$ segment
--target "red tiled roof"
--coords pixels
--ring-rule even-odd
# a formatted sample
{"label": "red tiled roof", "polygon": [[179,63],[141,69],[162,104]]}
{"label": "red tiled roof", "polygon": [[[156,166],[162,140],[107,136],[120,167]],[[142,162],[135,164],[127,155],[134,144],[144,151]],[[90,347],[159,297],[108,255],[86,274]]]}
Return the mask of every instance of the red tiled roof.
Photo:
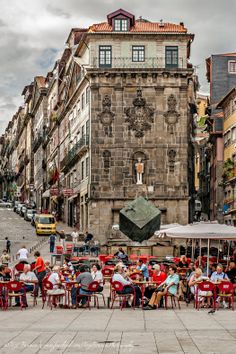
{"label": "red tiled roof", "polygon": [[[135,21],[135,25],[131,27],[130,31],[128,32],[145,32],[176,33],[187,33],[187,28],[179,24],[165,23],[161,23],[163,24],[158,23],[142,21]],[[102,22],[104,23],[94,24],[90,26],[88,32],[112,32],[112,26],[107,23],[108,22]]]}

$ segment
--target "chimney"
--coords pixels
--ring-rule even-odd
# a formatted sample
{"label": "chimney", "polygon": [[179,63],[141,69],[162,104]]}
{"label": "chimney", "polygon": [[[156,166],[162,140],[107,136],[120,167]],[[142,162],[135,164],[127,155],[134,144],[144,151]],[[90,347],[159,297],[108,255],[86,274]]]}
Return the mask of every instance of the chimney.
{"label": "chimney", "polygon": [[180,26],[184,27],[184,22],[180,22]]}

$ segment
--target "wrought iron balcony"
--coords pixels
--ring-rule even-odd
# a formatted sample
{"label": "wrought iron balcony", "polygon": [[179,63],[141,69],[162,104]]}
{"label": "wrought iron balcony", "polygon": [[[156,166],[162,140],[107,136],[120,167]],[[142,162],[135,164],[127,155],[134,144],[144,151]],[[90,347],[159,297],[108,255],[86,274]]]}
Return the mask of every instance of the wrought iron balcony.
{"label": "wrought iron balcony", "polygon": [[100,61],[99,57],[93,57],[91,63],[90,68],[99,68],[103,69],[116,68],[120,68],[125,69],[123,68],[134,69],[141,69],[146,68],[144,69],[152,68],[179,69],[183,69],[187,68],[187,64],[186,60],[183,59],[185,58],[178,57],[177,62],[171,63],[167,63],[166,58],[164,57],[147,57],[142,61],[132,61],[132,57],[112,57],[110,61],[111,62],[105,63],[105,64]]}
{"label": "wrought iron balcony", "polygon": [[83,154],[87,151],[89,142],[89,136],[87,135],[85,135],[76,143],[74,147],[70,150],[69,151],[63,159],[60,164],[60,169],[65,173],[70,169]]}

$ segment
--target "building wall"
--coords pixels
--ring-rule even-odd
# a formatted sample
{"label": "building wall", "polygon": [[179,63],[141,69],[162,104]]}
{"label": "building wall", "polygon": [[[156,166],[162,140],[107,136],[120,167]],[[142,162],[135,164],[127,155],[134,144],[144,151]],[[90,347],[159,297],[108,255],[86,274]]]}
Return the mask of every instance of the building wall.
{"label": "building wall", "polygon": [[[190,123],[188,109],[188,81],[186,77],[180,75],[177,79],[173,76],[166,77],[161,74],[156,77],[148,74],[144,76],[128,73],[124,76],[114,72],[108,79],[107,74],[92,75],[91,90],[91,133],[91,177],[90,196],[92,200],[89,204],[89,226],[96,236],[102,239],[109,234],[114,217],[112,212],[113,204],[118,204],[120,208],[140,194],[146,195],[158,205],[168,208],[164,217],[166,223],[178,222],[182,224],[188,223],[188,203],[189,197],[188,182],[188,140]],[[133,107],[133,101],[137,96],[137,89],[140,85],[142,89],[142,97],[146,99],[147,105],[154,109],[154,119],[150,130],[145,131],[144,137],[139,138],[135,137],[134,131],[129,129],[124,112],[125,108]],[[99,119],[102,109],[102,102],[106,94],[111,100],[111,110],[114,114],[114,120],[112,124],[112,136],[107,136]],[[171,94],[175,95],[177,103],[176,110],[180,115],[179,121],[174,127],[174,133],[170,135],[163,115],[168,110],[167,101]],[[144,166],[144,184],[140,186],[136,184],[135,161],[135,155],[139,151],[145,155]],[[170,170],[168,155],[170,149],[174,150],[176,154],[173,171]],[[109,169],[104,168],[104,153],[107,149],[111,155]],[[148,193],[148,186],[152,188],[153,192]]]}
{"label": "building wall", "polygon": [[235,85],[236,87],[236,74],[230,74],[228,71],[228,64],[229,60],[233,60],[234,61],[236,60],[236,56],[225,55],[212,55],[212,72],[211,95],[211,104],[213,104],[218,103]]}

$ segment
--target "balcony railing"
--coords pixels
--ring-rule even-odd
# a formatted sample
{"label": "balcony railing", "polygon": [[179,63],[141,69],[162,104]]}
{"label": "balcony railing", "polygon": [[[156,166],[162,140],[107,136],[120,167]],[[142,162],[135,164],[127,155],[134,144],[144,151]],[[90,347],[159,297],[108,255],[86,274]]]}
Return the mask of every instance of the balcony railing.
{"label": "balcony railing", "polygon": [[73,166],[78,159],[79,158],[83,155],[86,150],[87,152],[89,141],[89,137],[90,136],[86,135],[80,139],[75,145],[66,155],[63,159],[60,164],[61,172],[62,170],[65,174],[69,169],[69,168]]}
{"label": "balcony railing", "polygon": [[178,58],[178,59],[177,63],[167,64],[166,59],[165,57],[148,57],[143,61],[132,61],[132,57],[112,57],[110,63],[101,63],[99,57],[93,57],[92,60],[90,68],[100,68],[104,69],[115,68],[120,68],[125,69],[123,68],[137,69],[158,68],[175,69],[179,68],[180,69],[187,68],[187,64],[186,60],[183,59],[185,58]]}

